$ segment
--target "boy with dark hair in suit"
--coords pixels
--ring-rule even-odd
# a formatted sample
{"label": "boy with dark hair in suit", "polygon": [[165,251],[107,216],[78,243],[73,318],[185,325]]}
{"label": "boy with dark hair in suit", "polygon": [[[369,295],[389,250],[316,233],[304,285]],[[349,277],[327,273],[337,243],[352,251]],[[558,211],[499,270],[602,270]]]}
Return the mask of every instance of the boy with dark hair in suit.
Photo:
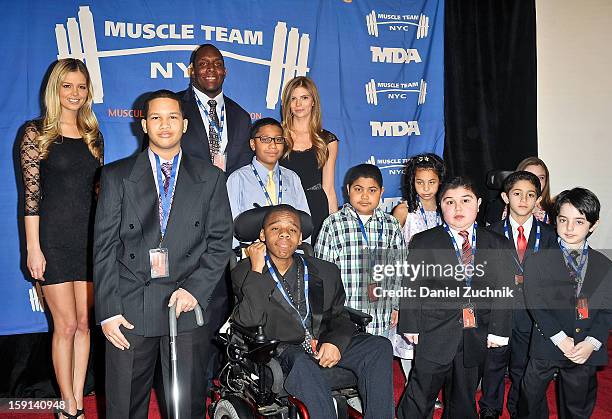
{"label": "boy with dark hair in suit", "polygon": [[250,215],[259,214],[263,219],[259,236],[260,240],[247,248],[249,258],[242,260],[232,272],[233,287],[239,301],[233,315],[236,322],[246,327],[262,326],[266,337],[281,340],[279,361],[286,376],[284,386],[287,391],[305,404],[312,418],[336,418],[330,385],[322,369],[334,367],[351,370],[356,376],[364,408],[364,419],[392,419],[394,414],[392,375],[392,349],[389,341],[381,337],[357,333],[344,308],[345,294],[338,269],[334,264],[309,256],[302,256],[295,252],[302,239],[302,226],[310,222],[308,215],[285,204],[249,210]]}
{"label": "boy with dark hair in suit", "polygon": [[597,387],[596,368],[608,364],[607,344],[609,324],[610,306],[612,299],[612,262],[601,253],[589,247],[587,240],[599,223],[600,202],[594,194],[583,187],[560,192],[556,199],[554,209],[559,248],[541,252],[527,259],[525,267],[525,296],[527,306],[534,320],[535,325],[530,346],[530,359],[523,378],[519,408],[519,418],[547,418],[542,406],[546,401],[546,390],[555,372],[559,371],[559,397],[563,402],[560,407],[560,417],[573,418],[589,418],[595,405]]}
{"label": "boy with dark hair in suit", "polygon": [[438,197],[445,224],[416,234],[409,245],[408,266],[426,271],[405,280],[403,285],[415,294],[401,298],[398,330],[415,346],[415,364],[406,390],[399,406],[398,417],[404,419],[427,418],[432,411],[437,394],[446,381],[450,382],[450,394],[445,394],[445,414],[461,418],[477,418],[475,395],[478,383],[478,371],[484,360],[487,348],[507,345],[511,331],[511,313],[503,304],[512,304],[500,298],[490,298],[488,292],[502,291],[511,285],[510,268],[506,252],[499,252],[509,247],[509,243],[501,236],[477,225],[476,218],[481,200],[469,180],[458,177],[450,180],[441,187]]}
{"label": "boy with dark hair in suit", "polygon": [[149,147],[137,155],[111,163],[102,169],[100,195],[97,206],[94,236],[94,284],[96,317],[106,338],[106,418],[146,417],[156,361],[160,354],[167,407],[171,393],[169,386],[170,374],[168,309],[175,304],[178,330],[177,342],[179,401],[180,416],[186,418],[202,418],[205,412],[206,388],[205,372],[211,345],[212,331],[207,327],[197,328],[193,309],[199,304],[205,312],[209,310],[211,298],[221,279],[231,251],[232,224],[224,174],[210,163],[181,152],[181,138],[189,123],[184,119],[179,97],[166,89],[151,93],[145,104],[145,117],[142,121],[142,129],[149,137]]}
{"label": "boy with dark hair in suit", "polygon": [[509,175],[504,181],[502,199],[509,207],[508,217],[491,225],[489,228],[496,233],[504,235],[513,245],[516,251],[512,252],[514,261],[516,304],[513,313],[513,327],[509,345],[504,347],[488,349],[482,380],[482,396],[479,402],[481,419],[497,418],[502,414],[505,390],[504,379],[507,366],[512,383],[508,394],[507,407],[511,418],[516,417],[520,385],[528,360],[529,344],[533,322],[525,308],[523,296],[523,267],[526,259],[540,250],[558,247],[555,231],[552,227],[537,220],[532,214],[534,208],[541,199],[541,189],[538,177],[527,171],[518,171]]}

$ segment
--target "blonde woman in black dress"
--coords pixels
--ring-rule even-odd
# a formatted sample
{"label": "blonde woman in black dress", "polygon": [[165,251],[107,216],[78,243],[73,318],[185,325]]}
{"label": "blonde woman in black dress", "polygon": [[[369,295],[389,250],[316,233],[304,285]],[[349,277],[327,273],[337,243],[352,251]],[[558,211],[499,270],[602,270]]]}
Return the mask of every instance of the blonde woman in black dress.
{"label": "blonde woman in black dress", "polygon": [[90,349],[90,314],[93,301],[93,288],[88,269],[88,251],[90,247],[95,174],[103,162],[103,144],[96,118],[92,111],[92,85],[87,69],[81,61],[74,59],[62,59],[54,65],[46,87],[44,97],[45,113],[42,119],[27,124],[21,146],[21,162],[25,194],[25,227],[27,251],[27,267],[32,278],[40,282],[46,302],[53,320],[52,355],[54,369],[62,399],[67,405],[59,413],[60,418],[72,419],[83,417],[83,391]]}
{"label": "blonde woman in black dress", "polygon": [[299,76],[289,81],[283,90],[282,97],[282,123],[287,144],[287,151],[280,164],[296,172],[300,178],[310,208],[314,229],[311,241],[315,243],[323,221],[332,213],[338,211],[338,202],[334,185],[335,167],[338,150],[338,138],[332,133],[322,128],[322,121],[320,100],[317,88],[313,81],[309,77]]}

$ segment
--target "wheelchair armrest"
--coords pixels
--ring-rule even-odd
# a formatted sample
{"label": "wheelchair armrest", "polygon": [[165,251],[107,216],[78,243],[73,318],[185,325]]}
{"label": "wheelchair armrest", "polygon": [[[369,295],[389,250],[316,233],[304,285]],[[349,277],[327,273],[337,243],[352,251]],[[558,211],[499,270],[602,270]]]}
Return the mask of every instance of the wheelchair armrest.
{"label": "wheelchair armrest", "polygon": [[345,306],[345,311],[349,314],[350,320],[358,326],[364,328],[373,320],[372,316],[361,311]]}

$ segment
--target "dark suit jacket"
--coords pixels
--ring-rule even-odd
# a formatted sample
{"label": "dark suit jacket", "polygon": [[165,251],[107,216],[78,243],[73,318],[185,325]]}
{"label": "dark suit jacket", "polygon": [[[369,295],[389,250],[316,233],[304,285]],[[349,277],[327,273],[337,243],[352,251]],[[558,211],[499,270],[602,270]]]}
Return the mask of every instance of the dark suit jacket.
{"label": "dark suit jacket", "polygon": [[[541,233],[539,250],[558,248],[557,236],[555,230],[552,226],[539,222],[534,216],[532,227],[528,238],[527,247],[524,258],[523,265],[527,259],[534,254],[537,225],[539,225]],[[533,322],[525,307],[524,298],[516,298],[515,310],[513,314],[513,327],[523,332],[529,332],[532,328]],[[506,220],[501,220],[492,224],[489,229],[505,237],[505,232],[504,227]],[[520,274],[520,269],[518,265],[518,255],[512,237],[508,242],[515,249],[511,252],[514,260],[513,268],[516,274]],[[514,289],[517,295],[522,297],[523,291],[523,286],[514,284]]]}
{"label": "dark suit jacket", "polygon": [[602,342],[600,350],[592,353],[586,364],[591,365],[606,365],[608,360],[607,346],[610,314],[612,303],[612,262],[599,252],[589,248],[588,253],[588,261],[582,293],[588,297],[589,319],[578,320],[576,314],[576,301],[574,287],[563,257],[562,250],[558,248],[552,250],[541,252],[531,257],[526,261],[525,272],[525,295],[527,306],[534,319],[536,328],[533,333],[530,348],[530,356],[537,359],[560,360],[567,359],[562,352],[549,338],[563,330],[569,337],[573,337],[575,345],[590,336]]}
{"label": "dark suit jacket", "polygon": [[[301,343],[304,339],[304,331],[298,315],[285,300],[265,267],[262,274],[252,271],[249,258],[240,262],[232,272],[233,291],[238,298],[238,304],[234,311],[234,321],[246,327],[264,325],[264,333],[268,338],[277,339],[285,343]],[[341,353],[347,348],[356,329],[344,308],[345,294],[338,267],[334,264],[312,257],[304,256],[309,272],[309,298],[312,315],[312,335],[319,340],[319,345],[328,342],[338,347]]]}
{"label": "dark suit jacket", "polygon": [[[416,297],[401,298],[398,331],[402,333],[419,333],[419,342],[415,349],[416,357],[421,357],[438,364],[449,364],[456,354],[460,341],[463,340],[464,354],[464,366],[469,367],[478,365],[485,359],[487,334],[491,334],[503,337],[510,337],[512,311],[508,309],[511,299],[472,299],[476,312],[477,327],[464,330],[462,320],[462,305],[469,301],[464,296],[445,298],[420,298]],[[474,275],[471,286],[475,289],[483,289],[488,286],[492,289],[500,289],[504,286],[510,286],[514,279],[507,253],[499,249],[509,249],[509,242],[499,235],[479,226],[476,235],[476,245],[475,266],[481,265],[483,274],[480,278]],[[457,257],[450,237],[442,225],[414,235],[409,245],[408,263],[412,265],[453,266],[458,265]],[[433,274],[422,276],[413,282],[405,278],[402,285],[417,290],[422,286],[432,289],[440,289],[462,287],[467,283]]]}
{"label": "dark suit jacket", "polygon": [[[98,322],[120,313],[135,327],[130,333],[146,336],[168,335],[168,303],[170,295],[180,287],[191,293],[206,311],[212,291],[221,279],[231,253],[232,224],[224,174],[210,163],[182,154],[170,216],[165,237],[161,244],[157,193],[147,150],[136,155],[107,165],[102,170],[100,195],[97,208],[94,237],[94,281],[96,318]],[[150,279],[149,249],[163,247],[169,249],[170,277]],[[194,312],[181,314],[178,322],[179,332],[195,327]]]}
{"label": "dark suit jacket", "polygon": [[[224,94],[225,110],[225,124],[228,136],[226,170],[227,177],[235,170],[251,162],[253,154],[249,144],[251,123],[250,115],[239,105]],[[181,99],[186,118],[189,120],[188,128],[181,141],[182,148],[184,152],[204,160],[210,161],[210,153],[207,132],[198,107],[192,87],[191,86],[184,91],[177,93]]]}

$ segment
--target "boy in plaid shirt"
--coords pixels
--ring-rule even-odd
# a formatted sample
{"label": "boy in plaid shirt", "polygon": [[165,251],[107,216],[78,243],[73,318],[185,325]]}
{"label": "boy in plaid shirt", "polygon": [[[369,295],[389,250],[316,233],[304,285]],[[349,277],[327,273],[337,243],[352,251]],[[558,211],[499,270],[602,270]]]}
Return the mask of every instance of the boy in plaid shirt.
{"label": "boy in plaid shirt", "polygon": [[401,281],[397,276],[382,278],[382,266],[387,264],[392,265],[406,260],[406,248],[399,223],[395,218],[378,208],[381,197],[384,191],[382,175],[378,167],[370,164],[361,164],[350,168],[347,177],[347,189],[349,200],[339,211],[331,215],[324,221],[315,246],[315,256],[336,264],[339,268],[346,293],[346,306],[369,313],[373,318],[367,331],[375,335],[387,336],[389,329],[397,323],[398,311],[398,299],[389,296],[383,291],[392,290],[399,290]]}

